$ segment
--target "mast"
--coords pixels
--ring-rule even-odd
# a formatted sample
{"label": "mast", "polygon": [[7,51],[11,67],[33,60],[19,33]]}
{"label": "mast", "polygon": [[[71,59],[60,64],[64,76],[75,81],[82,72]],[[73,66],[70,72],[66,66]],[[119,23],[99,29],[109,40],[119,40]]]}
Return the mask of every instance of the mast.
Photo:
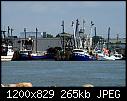
{"label": "mast", "polygon": [[74,40],[74,48],[77,48],[76,45],[77,47],[76,42],[76,38],[75,33],[74,22],[72,21],[73,32]]}
{"label": "mast", "polygon": [[61,24],[62,28],[63,40],[63,52],[65,52],[65,47],[64,40],[65,42],[64,35],[64,21],[62,21],[62,26]]}
{"label": "mast", "polygon": [[117,34],[117,43],[119,40],[119,34]]}
{"label": "mast", "polygon": [[14,29],[11,28],[11,39],[12,45],[13,47],[13,42],[12,33]]}
{"label": "mast", "polygon": [[96,38],[96,27],[94,27],[95,32],[94,43],[94,49],[96,46],[96,41],[97,43]]}
{"label": "mast", "polygon": [[89,47],[93,46],[92,45],[92,26],[94,25],[93,22],[94,21],[91,21],[90,30],[91,31],[89,36],[90,42]]}
{"label": "mast", "polygon": [[80,36],[79,38],[80,44],[79,48],[81,49],[83,46],[82,45],[82,41]]}
{"label": "mast", "polygon": [[[78,30],[79,22],[77,18],[76,22],[76,26],[75,35],[76,39],[77,39],[78,36],[79,38],[79,28]],[[76,46],[77,44],[76,48],[80,48],[78,46],[78,41],[76,40]]]}
{"label": "mast", "polygon": [[83,42],[82,46],[84,50],[85,38],[85,28],[84,23],[85,25],[85,20],[83,18],[83,36],[84,34],[83,39],[83,40],[82,44]]}
{"label": "mast", "polygon": [[26,28],[24,28],[25,40],[25,50],[26,48]]}
{"label": "mast", "polygon": [[108,29],[108,38],[107,45],[107,49],[109,49],[109,43],[110,31],[110,26]]}
{"label": "mast", "polygon": [[63,29],[63,34],[64,32],[64,21],[62,21],[62,25],[61,26],[63,27],[62,31]]}
{"label": "mast", "polygon": [[91,34],[90,32],[91,35],[89,36],[92,36],[92,26],[94,25],[92,20],[91,23],[91,28],[90,26],[91,30]]}
{"label": "mast", "polygon": [[85,34],[85,30],[84,23],[85,25],[85,20],[83,20],[83,34]]}
{"label": "mast", "polygon": [[75,35],[78,36],[79,32],[78,28],[79,24],[78,18],[76,21],[76,26]]}
{"label": "mast", "polygon": [[96,36],[96,26],[95,28],[95,38]]}
{"label": "mast", "polygon": [[26,41],[26,28],[24,28],[25,39]]}

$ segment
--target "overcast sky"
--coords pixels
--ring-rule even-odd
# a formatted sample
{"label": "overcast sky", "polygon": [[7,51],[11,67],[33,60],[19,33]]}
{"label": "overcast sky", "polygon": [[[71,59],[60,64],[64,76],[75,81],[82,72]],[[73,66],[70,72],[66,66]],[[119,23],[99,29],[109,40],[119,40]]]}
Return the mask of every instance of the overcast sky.
{"label": "overcast sky", "polygon": [[[126,2],[124,1],[2,1],[1,4],[1,21],[2,31],[3,29],[7,30],[7,26],[9,26],[14,29],[13,34],[19,36],[19,32],[23,32],[24,28],[27,28],[27,31],[35,31],[36,26],[40,32],[46,32],[50,34],[57,35],[57,34],[62,32],[62,28],[61,24],[63,19],[65,23],[65,32],[71,33],[72,35],[73,31],[71,25],[72,19],[76,24],[76,19],[79,19],[80,26],[79,26],[81,29],[83,18],[85,21],[85,29],[86,34],[90,33],[90,23],[92,20],[95,25],[94,24],[94,28],[96,25],[97,31],[97,35],[104,36],[102,37],[107,37],[108,31],[108,27],[112,28],[111,29],[111,37],[115,37],[115,39],[118,33],[120,38],[121,37],[125,37],[126,35]],[[94,36],[94,31],[93,34]]]}

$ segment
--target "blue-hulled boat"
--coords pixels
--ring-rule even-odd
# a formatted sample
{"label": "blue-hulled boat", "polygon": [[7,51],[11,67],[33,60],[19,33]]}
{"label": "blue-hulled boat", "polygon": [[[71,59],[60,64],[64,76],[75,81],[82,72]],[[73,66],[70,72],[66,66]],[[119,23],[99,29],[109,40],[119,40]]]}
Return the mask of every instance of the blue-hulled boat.
{"label": "blue-hulled boat", "polygon": [[72,60],[75,61],[89,61],[96,60],[96,57],[94,56],[88,55],[90,54],[86,53],[88,52],[82,49],[74,49],[72,53]]}

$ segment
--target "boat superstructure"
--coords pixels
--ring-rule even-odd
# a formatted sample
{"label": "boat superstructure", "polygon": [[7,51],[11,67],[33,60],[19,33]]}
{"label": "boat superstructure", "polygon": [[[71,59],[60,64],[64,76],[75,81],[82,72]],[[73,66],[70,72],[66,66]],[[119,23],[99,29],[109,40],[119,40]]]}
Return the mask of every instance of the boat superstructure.
{"label": "boat superstructure", "polygon": [[1,61],[11,61],[13,57],[14,52],[12,48],[12,46],[8,45],[9,46],[3,45],[2,46],[2,50]]}

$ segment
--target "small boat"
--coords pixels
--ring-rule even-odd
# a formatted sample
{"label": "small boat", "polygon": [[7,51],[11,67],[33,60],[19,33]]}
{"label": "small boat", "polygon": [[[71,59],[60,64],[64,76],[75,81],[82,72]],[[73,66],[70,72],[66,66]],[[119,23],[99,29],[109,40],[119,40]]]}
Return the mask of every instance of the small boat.
{"label": "small boat", "polygon": [[50,59],[50,57],[45,53],[47,52],[43,52],[33,53],[32,50],[28,50],[24,49],[25,50],[20,50],[17,57],[14,59],[12,60],[15,61],[19,61],[32,60],[41,60]]}
{"label": "small boat", "polygon": [[[115,60],[120,59],[120,57],[119,59],[117,55],[119,54],[113,54],[109,55],[108,51],[105,52],[105,51],[98,50],[94,53],[96,53],[98,57],[97,60]],[[122,56],[120,54],[120,56],[122,60]]]}
{"label": "small boat", "polygon": [[13,57],[14,53],[13,48],[12,50],[12,46],[8,45],[7,47],[4,43],[4,45],[2,45],[2,50],[1,61],[11,61]]}
{"label": "small boat", "polygon": [[89,55],[86,50],[80,49],[73,49],[72,54],[72,60],[75,61],[87,61],[96,60],[96,57]]}
{"label": "small boat", "polygon": [[111,56],[112,57],[116,60],[120,60],[124,58],[123,57],[121,53],[120,55],[118,52],[114,52],[116,53]]}

